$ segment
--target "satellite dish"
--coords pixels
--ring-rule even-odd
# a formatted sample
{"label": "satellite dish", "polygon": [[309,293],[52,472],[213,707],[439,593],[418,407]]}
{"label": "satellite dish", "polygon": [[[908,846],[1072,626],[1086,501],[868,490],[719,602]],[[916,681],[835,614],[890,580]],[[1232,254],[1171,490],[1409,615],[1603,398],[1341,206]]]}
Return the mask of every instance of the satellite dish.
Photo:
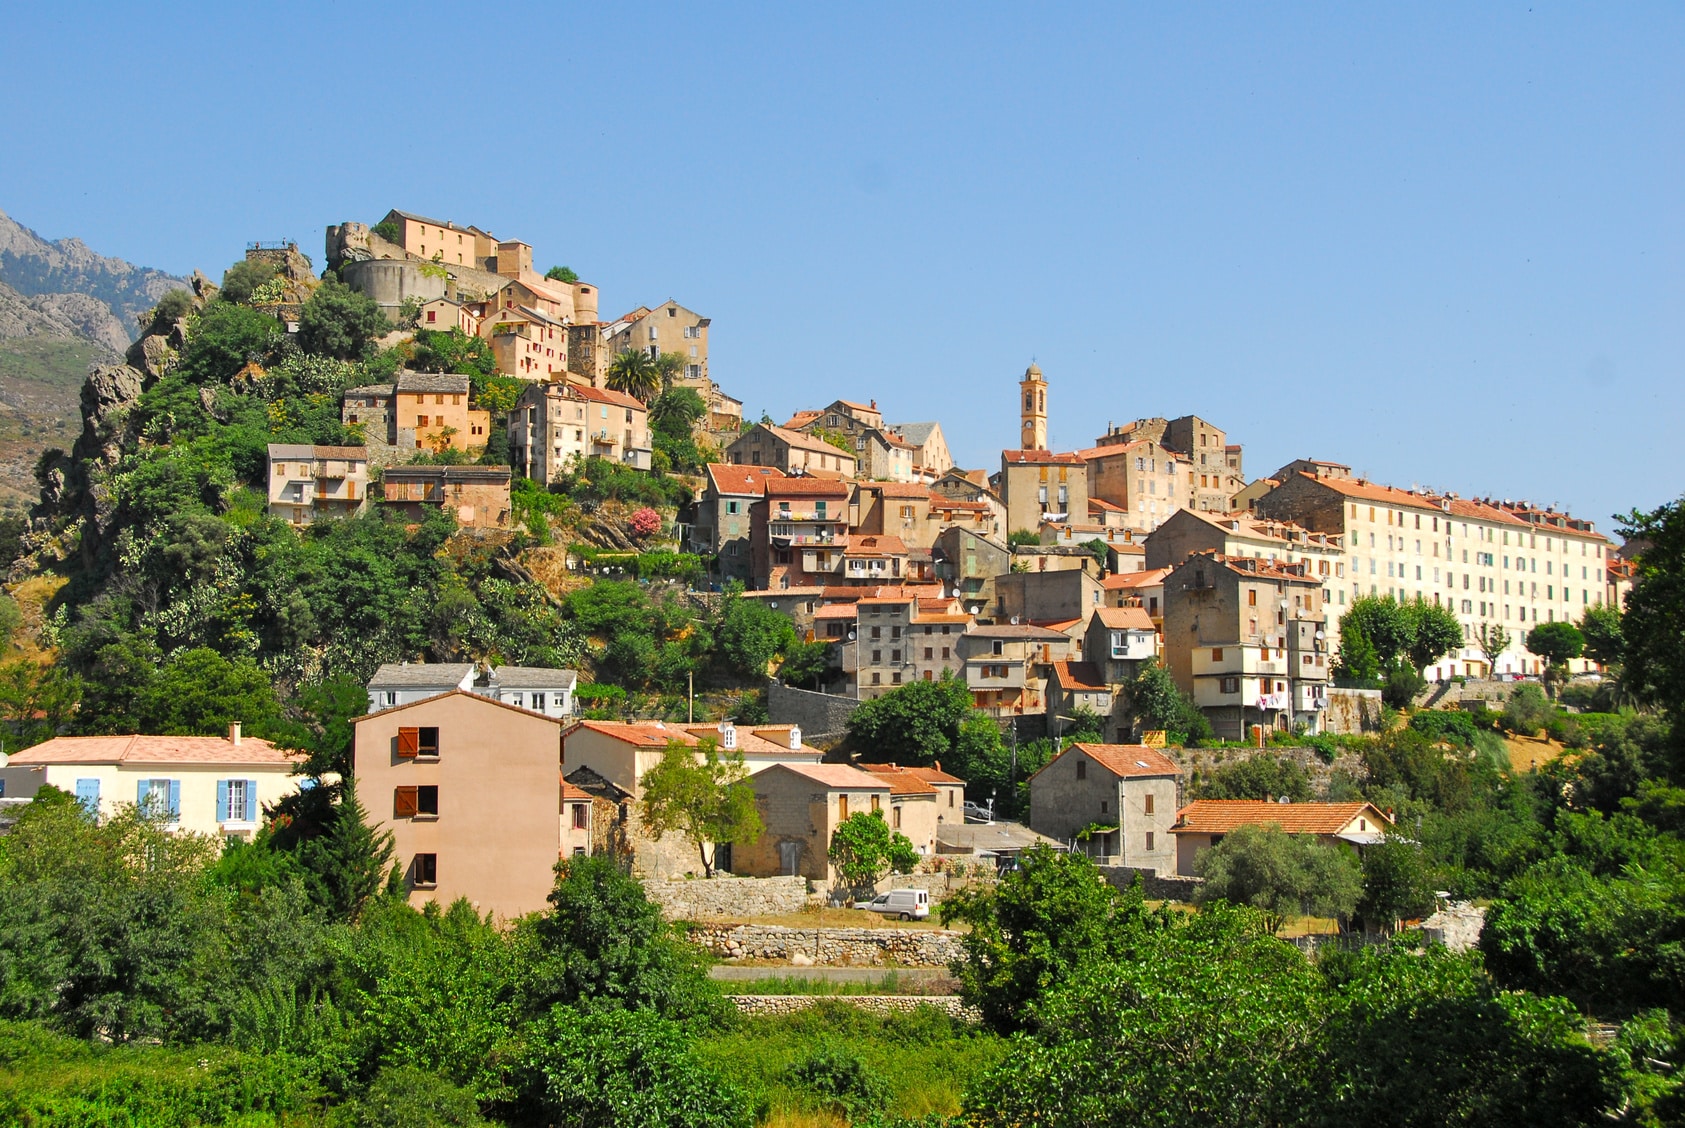
{"label": "satellite dish", "polygon": [[1018,625],[1020,621],[1020,617],[1017,615],[1013,615],[1010,620],[1011,625]]}
{"label": "satellite dish", "polygon": [[848,631],[847,639],[851,641],[855,640],[857,636],[855,631]]}
{"label": "satellite dish", "polygon": [[1325,632],[1318,630],[1320,631],[1316,631],[1314,636],[1316,640],[1323,640],[1325,637]]}
{"label": "satellite dish", "polygon": [[769,607],[776,610],[778,607],[777,601],[769,601]]}
{"label": "satellite dish", "polygon": [[9,756],[1,750],[0,752],[0,769],[3,769],[9,766]]}

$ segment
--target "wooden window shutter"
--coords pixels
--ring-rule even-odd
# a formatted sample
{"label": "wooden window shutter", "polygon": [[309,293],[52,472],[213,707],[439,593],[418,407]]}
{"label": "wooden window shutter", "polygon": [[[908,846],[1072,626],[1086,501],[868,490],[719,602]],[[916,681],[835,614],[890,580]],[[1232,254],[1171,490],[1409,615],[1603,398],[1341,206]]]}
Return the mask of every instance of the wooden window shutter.
{"label": "wooden window shutter", "polygon": [[397,741],[398,755],[404,758],[415,758],[419,751],[419,727],[399,728]]}
{"label": "wooden window shutter", "polygon": [[418,788],[414,786],[401,786],[394,789],[394,818],[414,818],[418,812]]}

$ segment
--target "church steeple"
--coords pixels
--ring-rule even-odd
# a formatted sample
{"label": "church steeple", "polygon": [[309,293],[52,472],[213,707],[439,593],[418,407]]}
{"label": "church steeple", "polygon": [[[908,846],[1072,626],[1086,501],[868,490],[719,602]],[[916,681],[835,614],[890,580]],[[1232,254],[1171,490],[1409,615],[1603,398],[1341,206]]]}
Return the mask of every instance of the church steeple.
{"label": "church steeple", "polygon": [[1021,450],[1047,450],[1046,382],[1039,367],[1032,363],[1026,371],[1020,385],[1022,411]]}

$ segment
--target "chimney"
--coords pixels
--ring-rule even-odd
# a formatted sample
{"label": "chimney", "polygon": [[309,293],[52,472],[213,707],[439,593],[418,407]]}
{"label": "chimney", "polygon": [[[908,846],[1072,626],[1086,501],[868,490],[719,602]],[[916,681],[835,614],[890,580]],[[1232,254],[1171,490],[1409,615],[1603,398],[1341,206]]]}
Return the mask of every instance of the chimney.
{"label": "chimney", "polygon": [[800,750],[802,746],[802,734],[799,726],[791,725],[789,732],[789,746],[790,750]]}
{"label": "chimney", "polygon": [[242,724],[238,721],[230,722],[228,737],[229,741],[232,745],[237,747],[241,744],[242,728]]}

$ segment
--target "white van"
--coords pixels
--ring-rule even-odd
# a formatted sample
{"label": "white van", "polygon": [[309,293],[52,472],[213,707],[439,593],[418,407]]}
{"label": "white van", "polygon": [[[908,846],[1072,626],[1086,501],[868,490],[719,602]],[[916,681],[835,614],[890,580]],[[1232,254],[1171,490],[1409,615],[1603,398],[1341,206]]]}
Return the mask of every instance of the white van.
{"label": "white van", "polygon": [[876,912],[886,916],[894,916],[903,921],[928,918],[930,913],[929,894],[926,889],[894,889],[867,902],[857,902],[854,907],[861,910]]}

